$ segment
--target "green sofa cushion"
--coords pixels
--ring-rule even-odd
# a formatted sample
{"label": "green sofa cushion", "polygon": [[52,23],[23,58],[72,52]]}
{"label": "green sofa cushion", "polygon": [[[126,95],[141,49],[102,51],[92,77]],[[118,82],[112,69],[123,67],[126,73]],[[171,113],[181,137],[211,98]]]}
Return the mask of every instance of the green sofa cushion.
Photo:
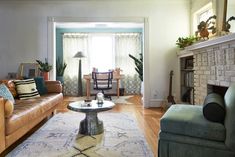
{"label": "green sofa cushion", "polygon": [[168,110],[163,116],[161,119],[160,123],[161,131],[176,134],[187,136],[195,137],[205,139],[219,141],[225,141],[225,127],[221,123],[211,122],[204,118],[202,110],[202,106],[182,105],[172,105]]}

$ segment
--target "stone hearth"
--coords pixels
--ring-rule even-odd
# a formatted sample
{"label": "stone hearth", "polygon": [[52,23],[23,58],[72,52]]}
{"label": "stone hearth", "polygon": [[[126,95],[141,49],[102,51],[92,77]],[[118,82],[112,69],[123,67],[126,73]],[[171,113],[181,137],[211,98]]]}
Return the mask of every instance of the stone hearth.
{"label": "stone hearth", "polygon": [[191,54],[193,51],[194,63],[194,100],[195,104],[203,104],[204,99],[208,93],[208,85],[211,85],[227,87],[232,83],[235,82],[235,34],[225,36],[221,37],[211,40],[202,42],[194,45],[187,48],[187,49]]}

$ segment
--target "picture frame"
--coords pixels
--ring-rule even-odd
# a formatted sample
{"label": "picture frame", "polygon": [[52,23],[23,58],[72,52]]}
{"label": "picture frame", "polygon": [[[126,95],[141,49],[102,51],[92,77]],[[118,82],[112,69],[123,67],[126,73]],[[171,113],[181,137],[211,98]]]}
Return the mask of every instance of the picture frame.
{"label": "picture frame", "polygon": [[19,73],[19,77],[24,78],[33,78],[39,76],[39,67],[38,63],[21,63],[20,66]]}

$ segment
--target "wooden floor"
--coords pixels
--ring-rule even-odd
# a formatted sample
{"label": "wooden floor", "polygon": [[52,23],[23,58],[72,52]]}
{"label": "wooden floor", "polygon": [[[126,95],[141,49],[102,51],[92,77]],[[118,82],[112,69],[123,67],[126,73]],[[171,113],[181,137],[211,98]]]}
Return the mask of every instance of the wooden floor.
{"label": "wooden floor", "polygon": [[[160,119],[165,112],[164,109],[160,108],[144,108],[141,101],[141,96],[137,95],[134,96],[126,100],[131,103],[133,104],[116,104],[116,106],[111,110],[105,112],[127,112],[135,116],[138,122],[139,126],[139,127],[145,135],[146,139],[154,154],[154,156],[158,157],[157,156],[157,150],[158,138],[158,134],[160,126],[159,123]],[[75,97],[64,97],[64,108],[66,108],[67,104],[72,101],[76,101],[78,99]]]}
{"label": "wooden floor", "polygon": [[[123,112],[131,114],[136,117],[139,127],[145,135],[147,141],[154,154],[155,157],[157,157],[157,147],[159,127],[159,121],[162,116],[165,112],[164,109],[160,108],[147,108],[149,109],[143,108],[141,101],[141,96],[136,95],[126,100],[131,103],[133,104],[116,104],[116,106],[111,110],[105,112]],[[23,141],[37,130],[44,124],[45,124],[46,120],[44,120],[38,125],[30,131],[24,136],[1,154],[0,153],[0,157],[4,156],[12,150],[18,145],[23,142]],[[61,112],[66,112],[68,111],[67,106],[70,102],[78,100],[78,97],[64,97],[63,105],[62,105],[58,111]]]}

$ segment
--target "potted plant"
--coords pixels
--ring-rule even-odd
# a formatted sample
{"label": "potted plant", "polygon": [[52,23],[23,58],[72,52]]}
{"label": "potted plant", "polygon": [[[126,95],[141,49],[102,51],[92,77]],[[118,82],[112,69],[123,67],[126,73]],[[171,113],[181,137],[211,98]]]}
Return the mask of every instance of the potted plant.
{"label": "potted plant", "polygon": [[138,74],[139,78],[141,81],[141,93],[143,96],[143,54],[142,53],[138,54],[140,55],[140,58],[139,59],[130,54],[129,55],[130,58],[134,60],[135,66],[136,66],[135,69]]}
{"label": "potted plant", "polygon": [[176,40],[176,44],[180,49],[184,49],[184,48],[191,45],[198,40],[198,38],[193,36],[188,36],[190,37],[179,37],[177,41]]}
{"label": "potted plant", "polygon": [[45,57],[45,62],[39,61],[41,60],[36,60],[36,61],[39,65],[39,70],[41,71],[42,75],[43,76],[45,80],[49,80],[49,71],[52,70],[52,65],[49,64],[47,59]]}
{"label": "potted plant", "polygon": [[225,23],[225,30],[224,31],[228,33],[231,31],[229,30],[231,27],[231,25],[229,23],[230,21],[235,20],[235,16],[231,16]]}
{"label": "potted plant", "polygon": [[64,81],[64,77],[63,79],[64,72],[67,66],[67,64],[66,63],[61,60],[63,59],[57,58],[56,63],[56,80],[59,80],[62,84]]}
{"label": "potted plant", "polygon": [[[216,19],[216,15],[214,15],[210,17],[205,21],[201,21],[199,25],[197,26],[198,30],[195,32],[196,36],[197,37],[200,39],[204,39],[203,40],[209,39],[209,31],[207,30],[212,30],[212,32],[210,33],[215,34],[216,32],[216,28],[215,24],[216,25],[215,21],[213,21],[214,18],[214,20]],[[198,37],[198,33],[200,36]]]}

